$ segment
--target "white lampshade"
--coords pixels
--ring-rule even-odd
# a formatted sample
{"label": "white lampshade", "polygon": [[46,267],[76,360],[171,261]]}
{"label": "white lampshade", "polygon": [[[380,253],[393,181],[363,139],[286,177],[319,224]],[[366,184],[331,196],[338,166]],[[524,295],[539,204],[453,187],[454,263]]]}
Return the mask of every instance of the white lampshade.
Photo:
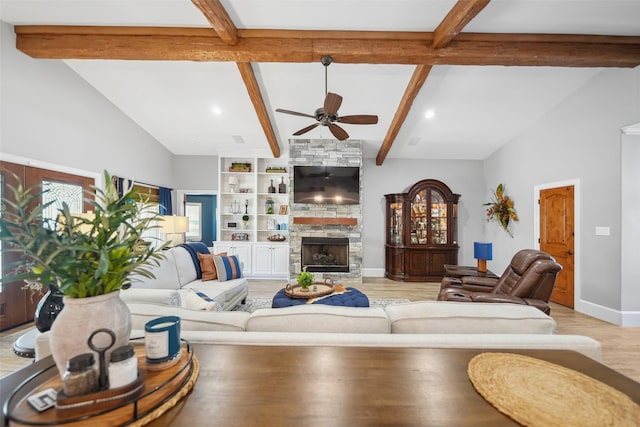
{"label": "white lampshade", "polygon": [[232,177],[229,177],[228,182],[229,185],[238,185],[238,178],[234,176],[230,176]]}
{"label": "white lampshade", "polygon": [[187,233],[188,229],[188,217],[184,216],[177,216],[161,216],[162,220],[160,224],[160,232],[167,234]]}

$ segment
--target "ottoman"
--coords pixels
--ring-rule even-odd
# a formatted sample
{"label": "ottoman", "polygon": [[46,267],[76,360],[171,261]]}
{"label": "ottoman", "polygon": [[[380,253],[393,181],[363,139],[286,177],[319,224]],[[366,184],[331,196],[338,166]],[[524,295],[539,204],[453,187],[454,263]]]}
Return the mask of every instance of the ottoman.
{"label": "ottoman", "polygon": [[[369,301],[367,296],[355,288],[347,287],[347,292],[340,294],[327,296],[316,301],[312,304],[321,304],[338,306],[361,307],[369,307]],[[273,298],[272,304],[272,308],[279,308],[307,304],[307,299],[292,298],[286,295],[285,290],[281,289]]]}

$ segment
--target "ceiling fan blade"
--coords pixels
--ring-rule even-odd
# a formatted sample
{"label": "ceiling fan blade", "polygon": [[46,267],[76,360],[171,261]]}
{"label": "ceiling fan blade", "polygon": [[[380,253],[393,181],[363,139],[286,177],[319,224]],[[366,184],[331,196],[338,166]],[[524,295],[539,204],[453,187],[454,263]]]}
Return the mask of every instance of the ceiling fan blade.
{"label": "ceiling fan blade", "polygon": [[337,121],[342,123],[349,124],[374,124],[378,123],[378,116],[374,115],[351,115],[347,116],[338,117]]}
{"label": "ceiling fan blade", "polygon": [[329,124],[328,127],[331,132],[338,140],[342,141],[348,139],[349,137],[348,133],[343,129],[337,125],[333,124]]}
{"label": "ceiling fan blade", "polygon": [[304,113],[297,112],[289,110],[279,109],[274,110],[277,112],[294,115],[316,119],[316,117],[312,115]]}
{"label": "ceiling fan blade", "polygon": [[316,123],[301,129],[293,134],[293,135],[298,136],[303,134],[313,129],[318,126],[319,126],[320,123]]}
{"label": "ceiling fan blade", "polygon": [[342,97],[334,93],[327,93],[324,103],[324,111],[327,116],[332,116],[336,114],[342,102]]}

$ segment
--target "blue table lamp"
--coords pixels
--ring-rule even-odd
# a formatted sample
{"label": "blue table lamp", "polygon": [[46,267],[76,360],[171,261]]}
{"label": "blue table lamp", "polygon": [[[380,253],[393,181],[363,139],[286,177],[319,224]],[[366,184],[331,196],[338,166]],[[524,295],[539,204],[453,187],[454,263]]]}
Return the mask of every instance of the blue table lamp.
{"label": "blue table lamp", "polygon": [[474,258],[477,259],[477,270],[480,272],[487,272],[486,261],[488,260],[492,260],[492,243],[474,242]]}

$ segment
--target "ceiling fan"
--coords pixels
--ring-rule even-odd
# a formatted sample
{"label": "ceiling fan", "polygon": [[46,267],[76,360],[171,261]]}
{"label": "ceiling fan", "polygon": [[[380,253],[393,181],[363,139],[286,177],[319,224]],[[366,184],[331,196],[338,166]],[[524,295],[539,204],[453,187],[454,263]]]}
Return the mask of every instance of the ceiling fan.
{"label": "ceiling fan", "polygon": [[320,61],[325,68],[325,98],[323,107],[318,108],[313,115],[304,113],[281,109],[276,109],[277,112],[316,119],[318,122],[297,131],[292,135],[299,136],[311,130],[320,125],[327,126],[331,132],[338,140],[342,141],[350,137],[348,133],[335,123],[352,124],[376,124],[378,121],[378,116],[374,115],[357,115],[339,116],[337,112],[342,102],[342,98],[340,95],[333,93],[327,91],[327,68],[332,62],[332,56],[323,56]]}

